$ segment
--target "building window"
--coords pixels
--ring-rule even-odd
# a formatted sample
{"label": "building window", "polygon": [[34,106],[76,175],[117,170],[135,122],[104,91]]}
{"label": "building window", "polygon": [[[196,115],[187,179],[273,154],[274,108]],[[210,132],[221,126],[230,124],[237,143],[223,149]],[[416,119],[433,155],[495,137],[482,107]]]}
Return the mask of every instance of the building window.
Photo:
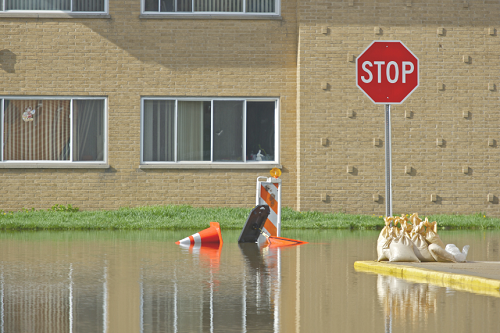
{"label": "building window", "polygon": [[52,11],[75,12],[106,12],[106,0],[60,0],[56,1],[38,0],[0,0],[0,12],[15,11]]}
{"label": "building window", "polygon": [[143,98],[142,113],[142,156],[141,163],[199,163],[203,164],[220,163],[278,163],[278,99],[230,99],[218,98],[196,99],[171,99]]}
{"label": "building window", "polygon": [[181,13],[185,14],[200,13],[232,13],[255,14],[277,14],[277,0],[144,0],[144,13]]}
{"label": "building window", "polygon": [[0,135],[2,141],[0,161],[5,163],[14,162],[104,162],[106,157],[105,143],[106,139],[106,116],[105,108],[106,100],[102,98],[36,98],[12,98],[6,97],[0,99],[1,120]]}

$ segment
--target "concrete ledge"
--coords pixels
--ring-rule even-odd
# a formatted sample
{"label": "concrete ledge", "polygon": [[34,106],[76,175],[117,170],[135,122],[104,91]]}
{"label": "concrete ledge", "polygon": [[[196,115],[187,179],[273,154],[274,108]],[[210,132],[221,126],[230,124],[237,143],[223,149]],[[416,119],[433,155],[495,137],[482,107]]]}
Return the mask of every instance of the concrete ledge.
{"label": "concrete ledge", "polygon": [[450,272],[437,271],[424,268],[386,262],[364,261],[355,261],[354,266],[356,271],[368,272],[386,275],[390,275],[399,278],[408,280],[419,283],[429,283],[444,287],[449,287],[460,290],[500,297],[500,280],[493,279],[463,274],[458,274]]}

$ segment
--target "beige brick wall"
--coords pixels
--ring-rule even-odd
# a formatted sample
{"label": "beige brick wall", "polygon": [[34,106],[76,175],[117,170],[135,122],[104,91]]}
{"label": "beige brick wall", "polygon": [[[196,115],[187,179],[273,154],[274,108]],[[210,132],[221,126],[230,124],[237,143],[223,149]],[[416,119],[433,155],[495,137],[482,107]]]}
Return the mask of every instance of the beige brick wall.
{"label": "beige brick wall", "polygon": [[[420,86],[403,104],[392,106],[393,213],[472,213],[483,212],[489,215],[500,216],[498,200],[500,194],[498,144],[499,140],[498,79],[500,42],[498,33],[491,28],[499,29],[497,17],[500,13],[500,4],[496,2],[468,1],[468,7],[460,1],[345,1],[330,2],[312,1],[299,5],[299,60],[300,136],[298,140],[300,155],[299,168],[300,188],[299,209],[385,215],[384,138],[384,105],[374,105],[355,85],[355,62],[348,62],[349,56],[357,56],[374,40],[400,40],[420,59]],[[382,139],[381,146],[373,146],[373,139]],[[380,202],[373,201],[373,194],[381,194]],[[471,63],[463,63],[463,56],[470,56]],[[436,143],[436,139],[443,139],[445,143],[439,147]],[[321,145],[321,138],[328,139],[328,146]],[[354,172],[347,173],[347,165],[354,167]],[[327,90],[321,89],[324,82],[330,83]],[[469,166],[467,175],[462,172],[463,166]],[[493,194],[493,202],[488,202],[488,194]],[[493,145],[488,145],[488,139],[497,140]],[[412,167],[410,174],[405,173],[405,167]],[[439,84],[444,84],[445,90],[438,90]],[[433,193],[437,201],[430,201]]]}
{"label": "beige brick wall", "polygon": [[111,19],[21,19],[0,17],[0,52],[11,55],[15,62],[3,63],[0,69],[0,95],[101,96],[108,96],[109,159],[110,169],[0,169],[0,209],[15,210],[23,208],[48,208],[55,204],[70,204],[85,209],[115,209],[119,207],[164,204],[189,204],[195,206],[225,206],[252,207],[255,203],[255,184],[257,176],[269,175],[268,170],[175,170],[171,169],[151,170],[140,169],[140,100],[142,96],[227,96],[256,97],[267,96],[280,98],[281,142],[281,162],[283,166],[284,204],[292,207],[295,201],[296,153],[296,47],[297,43],[296,8],[294,1],[282,6],[282,20],[230,20],[140,19],[140,1],[111,1],[109,5]]}
{"label": "beige brick wall", "polygon": [[[109,170],[82,169],[0,169],[0,209],[16,210],[24,207],[47,208],[54,204],[70,204],[86,209],[113,209],[121,207],[160,204],[190,204],[196,206],[253,206],[256,176],[267,175],[267,170],[204,170],[140,169],[140,97],[145,96],[268,96],[280,98],[281,160],[283,167],[283,205],[302,210],[336,211],[381,215],[385,214],[384,137],[384,107],[372,103],[355,85],[355,58],[374,40],[401,40],[420,59],[420,86],[403,104],[392,106],[393,203],[395,213],[483,213],[499,217],[499,179],[500,116],[498,112],[500,49],[499,28],[500,4],[492,1],[451,1],[412,0],[384,1],[380,0],[282,1],[282,20],[216,20],[140,19],[139,1],[109,1],[111,19],[33,19],[0,18],[0,95],[107,96],[109,104]],[[372,201],[375,194],[382,196],[379,202]],[[381,145],[374,146],[373,139],[381,139]],[[472,60],[468,63],[462,62],[465,55]],[[440,138],[445,144],[435,145]],[[405,166],[413,171],[405,174]]]}

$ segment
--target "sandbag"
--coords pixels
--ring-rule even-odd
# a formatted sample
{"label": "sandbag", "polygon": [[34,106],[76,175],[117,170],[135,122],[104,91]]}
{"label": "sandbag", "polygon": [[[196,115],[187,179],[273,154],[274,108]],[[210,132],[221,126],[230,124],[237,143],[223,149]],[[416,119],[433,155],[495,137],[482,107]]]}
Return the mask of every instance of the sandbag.
{"label": "sandbag", "polygon": [[406,232],[404,233],[410,234],[412,232],[413,226],[410,224],[409,224],[407,220],[400,219],[401,223],[400,221],[401,227],[401,232]]}
{"label": "sandbag", "polygon": [[409,237],[406,233],[402,232],[400,235],[391,242],[389,247],[390,249],[390,256],[389,261],[394,262],[420,262],[420,261],[414,252],[413,247],[413,243]]}
{"label": "sandbag", "polygon": [[415,222],[413,225],[412,231],[411,232],[410,236],[412,239],[414,235],[417,234],[421,235],[425,241],[425,227],[424,223],[422,223],[421,219],[418,218],[418,216],[416,217],[413,216],[417,213],[415,213],[412,217]]}
{"label": "sandbag", "polygon": [[460,252],[460,251],[456,245],[452,244],[447,244],[445,248],[445,251],[449,253],[455,258],[456,262],[466,262],[466,259],[468,252],[470,246],[468,245],[464,246],[462,252]]}
{"label": "sandbag", "polygon": [[416,233],[412,235],[411,240],[412,241],[414,246],[413,247],[414,252],[418,259],[423,262],[432,262],[436,261],[432,255],[429,251],[427,242],[426,241],[422,235],[418,233]]}
{"label": "sandbag", "polygon": [[385,221],[386,226],[382,230],[377,241],[377,261],[385,261],[389,260],[389,246],[393,239],[394,238],[393,229],[390,225],[392,218],[386,218]]}
{"label": "sandbag", "polygon": [[[422,220],[422,219],[418,217],[418,213],[413,213],[410,217],[409,219],[411,223],[414,227],[421,224]],[[425,234],[425,229],[424,232]]]}
{"label": "sandbag", "polygon": [[435,261],[442,262],[456,262],[456,261],[453,255],[449,253],[443,248],[440,246],[436,244],[429,244],[428,249],[431,254],[435,260]]}
{"label": "sandbag", "polygon": [[442,248],[443,250],[445,247],[445,245],[437,234],[437,222],[435,221],[431,223],[428,222],[427,217],[424,223],[426,227],[426,232],[425,237],[426,241],[430,244],[436,244]]}

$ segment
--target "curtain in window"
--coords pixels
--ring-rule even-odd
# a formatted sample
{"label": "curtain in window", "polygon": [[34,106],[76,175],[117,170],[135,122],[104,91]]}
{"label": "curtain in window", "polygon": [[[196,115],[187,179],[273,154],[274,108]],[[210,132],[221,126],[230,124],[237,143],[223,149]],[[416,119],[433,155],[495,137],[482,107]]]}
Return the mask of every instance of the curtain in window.
{"label": "curtain in window", "polygon": [[194,0],[194,11],[218,12],[243,12],[242,0]]}
{"label": "curtain in window", "polygon": [[73,158],[74,161],[104,161],[104,100],[75,100],[73,108],[74,116],[74,130],[73,147],[74,145]]}
{"label": "curtain in window", "polygon": [[[159,0],[145,0],[145,11],[175,12],[243,12],[243,0]],[[246,0],[246,12],[251,13],[275,13],[275,0]]]}
{"label": "curtain in window", "polygon": [[175,155],[174,149],[175,109],[175,101],[162,101],[144,100],[143,147],[143,161],[174,161]]}
{"label": "curtain in window", "polygon": [[73,6],[72,10],[75,12],[96,12],[105,11],[105,0],[73,0]]}
{"label": "curtain in window", "polygon": [[71,11],[71,0],[5,0],[5,9],[8,10],[54,10]]}
{"label": "curtain in window", "polygon": [[213,161],[226,162],[239,162],[243,161],[243,101],[213,101],[213,109]]}
{"label": "curtain in window", "polygon": [[4,112],[4,160],[39,160],[58,161],[69,160],[70,156],[70,100],[10,100]]}
{"label": "curtain in window", "polygon": [[[5,0],[5,10],[50,10],[71,11],[96,12],[105,11],[105,0],[36,0]],[[70,5],[73,1],[73,6]]]}
{"label": "curtain in window", "polygon": [[246,0],[246,12],[261,13],[271,13],[275,12],[275,0]]}
{"label": "curtain in window", "polygon": [[203,102],[179,101],[178,104],[178,134],[177,138],[178,142],[178,161],[203,161],[203,139],[204,135],[203,126]]}

